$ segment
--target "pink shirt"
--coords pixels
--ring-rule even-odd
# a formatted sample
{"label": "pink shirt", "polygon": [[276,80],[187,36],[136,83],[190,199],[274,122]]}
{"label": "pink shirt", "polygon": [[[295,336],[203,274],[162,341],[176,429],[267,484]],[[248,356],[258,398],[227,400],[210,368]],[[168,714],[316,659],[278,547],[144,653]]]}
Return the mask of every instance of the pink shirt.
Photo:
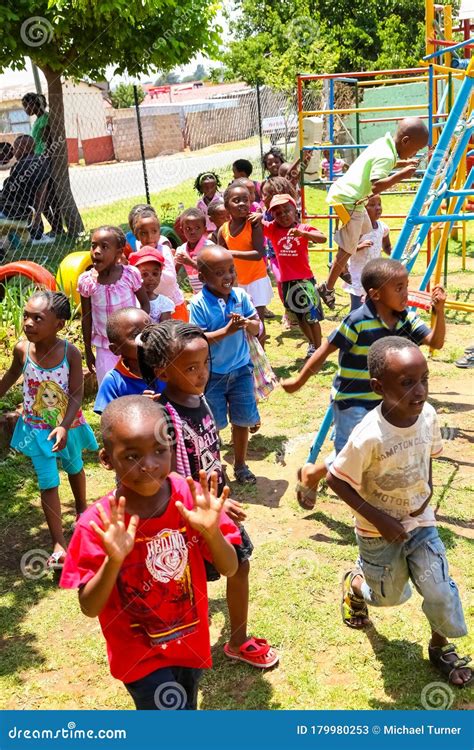
{"label": "pink shirt", "polygon": [[108,349],[109,343],[106,332],[107,320],[111,313],[122,308],[138,306],[136,293],[142,286],[142,279],[138,269],[130,265],[123,265],[121,277],[114,284],[102,284],[97,281],[98,273],[94,268],[79,275],[77,290],[81,296],[91,299],[92,319],[92,342],[94,346]]}
{"label": "pink shirt", "polygon": [[[190,249],[187,242],[184,243],[177,248],[177,250],[181,250],[185,252],[194,260],[203,247],[214,244],[212,240],[208,239],[207,234],[203,234],[203,235],[195,247]],[[183,264],[185,270],[192,289],[194,294],[197,294],[202,289],[203,285],[199,278],[199,273],[196,267],[185,264]]]}
{"label": "pink shirt", "polygon": [[[208,203],[203,199],[205,198],[200,198],[195,206],[202,211],[206,217],[206,228],[207,232],[212,232],[216,230],[216,225],[209,219],[208,214]],[[223,194],[217,190],[212,200],[217,200],[215,199],[223,198]]]}

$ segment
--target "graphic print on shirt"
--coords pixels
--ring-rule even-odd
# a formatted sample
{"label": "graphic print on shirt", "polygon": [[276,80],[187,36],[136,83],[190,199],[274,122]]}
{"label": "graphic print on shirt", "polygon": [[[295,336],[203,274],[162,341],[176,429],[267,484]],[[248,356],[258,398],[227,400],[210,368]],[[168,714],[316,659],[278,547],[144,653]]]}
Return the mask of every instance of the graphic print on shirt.
{"label": "graphic print on shirt", "polygon": [[[199,622],[189,564],[189,544],[193,543],[194,536],[190,543],[186,541],[186,528],[180,529],[162,529],[153,537],[142,537],[136,539],[133,550],[127,557],[117,580],[117,585],[122,607],[126,610],[131,619],[131,626],[137,637],[145,637],[150,645],[157,645],[194,633]],[[148,580],[143,580],[143,559],[149,574]]]}
{"label": "graphic print on shirt", "polygon": [[[186,419],[182,419],[183,437],[190,464],[193,470],[193,476],[198,475],[199,469],[203,469],[209,479],[212,472],[217,472],[219,479],[222,477],[222,467],[219,456],[219,438],[216,426],[211,416],[207,413],[199,423],[194,422],[192,423]],[[197,471],[194,475],[194,467]]]}

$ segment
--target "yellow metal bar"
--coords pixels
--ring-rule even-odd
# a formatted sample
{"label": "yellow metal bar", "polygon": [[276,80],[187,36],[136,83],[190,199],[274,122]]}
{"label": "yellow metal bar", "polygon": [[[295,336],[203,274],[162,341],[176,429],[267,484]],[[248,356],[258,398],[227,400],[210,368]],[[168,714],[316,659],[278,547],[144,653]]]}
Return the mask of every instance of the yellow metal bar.
{"label": "yellow metal bar", "polygon": [[435,37],[434,17],[434,4],[433,0],[426,0],[425,5],[425,43],[426,55],[432,54],[435,50],[435,46],[433,42],[429,41]]}
{"label": "yellow metal bar", "polygon": [[[418,76],[410,78],[409,77],[400,79],[395,78],[391,79],[383,79],[371,81],[363,81],[357,84],[360,87],[371,87],[375,85],[397,84],[401,83],[424,82],[429,80],[427,76]],[[448,74],[441,74],[433,76],[434,79],[446,79]]]}
{"label": "yellow metal bar", "polygon": [[[446,41],[453,41],[452,28],[452,5],[446,5],[443,9],[444,31],[444,37]],[[445,61],[447,66],[451,68],[452,60],[452,54],[447,52],[445,54]]]}
{"label": "yellow metal bar", "polygon": [[332,114],[344,114],[374,112],[378,112],[401,111],[427,109],[428,104],[408,105],[401,104],[398,106],[385,106],[362,108],[356,108],[324,110],[306,111],[301,112],[303,116],[319,116],[323,114],[329,115]]}
{"label": "yellow metal bar", "polygon": [[[438,70],[444,72],[453,74],[452,75],[452,77],[460,78],[464,78],[464,74],[459,72],[459,69],[455,68],[449,68],[449,67],[434,63],[432,63],[433,68],[438,71]],[[465,73],[467,74],[467,70]]]}

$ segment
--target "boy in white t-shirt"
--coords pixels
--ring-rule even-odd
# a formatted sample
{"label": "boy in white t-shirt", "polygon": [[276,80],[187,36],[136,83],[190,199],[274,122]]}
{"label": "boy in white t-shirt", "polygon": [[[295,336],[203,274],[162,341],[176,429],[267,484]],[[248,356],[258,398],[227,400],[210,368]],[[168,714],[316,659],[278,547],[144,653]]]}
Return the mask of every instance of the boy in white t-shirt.
{"label": "boy in white t-shirt", "polygon": [[342,614],[344,623],[353,628],[363,628],[369,624],[367,605],[380,606],[396,606],[406,601],[411,595],[410,578],[423,599],[422,608],[430,624],[432,633],[428,650],[430,660],[452,685],[462,687],[472,680],[472,670],[468,667],[469,657],[459,658],[455,646],[446,639],[464,636],[467,631],[457,586],[449,576],[445,549],[437,531],[434,510],[428,505],[432,494],[432,458],[442,454],[442,442],[435,409],[426,401],[428,394],[428,369],[426,359],[415,343],[399,337],[386,337],[374,343],[369,350],[368,360],[372,389],[383,398],[380,405],[368,413],[355,429],[330,468],[327,477],[328,484],[354,511],[359,557],[357,565],[346,573],[343,580]]}
{"label": "boy in white t-shirt", "polygon": [[348,265],[351,281],[343,283],[343,288],[350,293],[352,311],[362,306],[366,294],[361,281],[362,272],[366,264],[371,260],[380,257],[382,251],[390,257],[391,251],[390,231],[388,226],[380,220],[382,213],[382,203],[379,195],[370,196],[366,208],[372,227],[371,231],[362,235],[356,252],[349,259]]}

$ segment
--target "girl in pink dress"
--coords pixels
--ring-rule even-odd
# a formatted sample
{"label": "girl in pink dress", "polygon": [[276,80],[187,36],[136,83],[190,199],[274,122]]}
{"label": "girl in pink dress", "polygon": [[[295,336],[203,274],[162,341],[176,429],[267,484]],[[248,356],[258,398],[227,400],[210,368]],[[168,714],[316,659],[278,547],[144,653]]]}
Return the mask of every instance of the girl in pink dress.
{"label": "girl in pink dress", "polygon": [[150,308],[148,297],[144,289],[140,272],[132,266],[120,263],[126,240],[122,228],[110,226],[102,226],[93,232],[91,246],[91,256],[93,268],[80,275],[77,289],[81,297],[82,317],[82,328],[87,366],[90,372],[96,372],[99,385],[107,372],[115,366],[119,359],[110,351],[106,328],[108,316],[116,310],[137,305],[137,301],[148,314]]}

